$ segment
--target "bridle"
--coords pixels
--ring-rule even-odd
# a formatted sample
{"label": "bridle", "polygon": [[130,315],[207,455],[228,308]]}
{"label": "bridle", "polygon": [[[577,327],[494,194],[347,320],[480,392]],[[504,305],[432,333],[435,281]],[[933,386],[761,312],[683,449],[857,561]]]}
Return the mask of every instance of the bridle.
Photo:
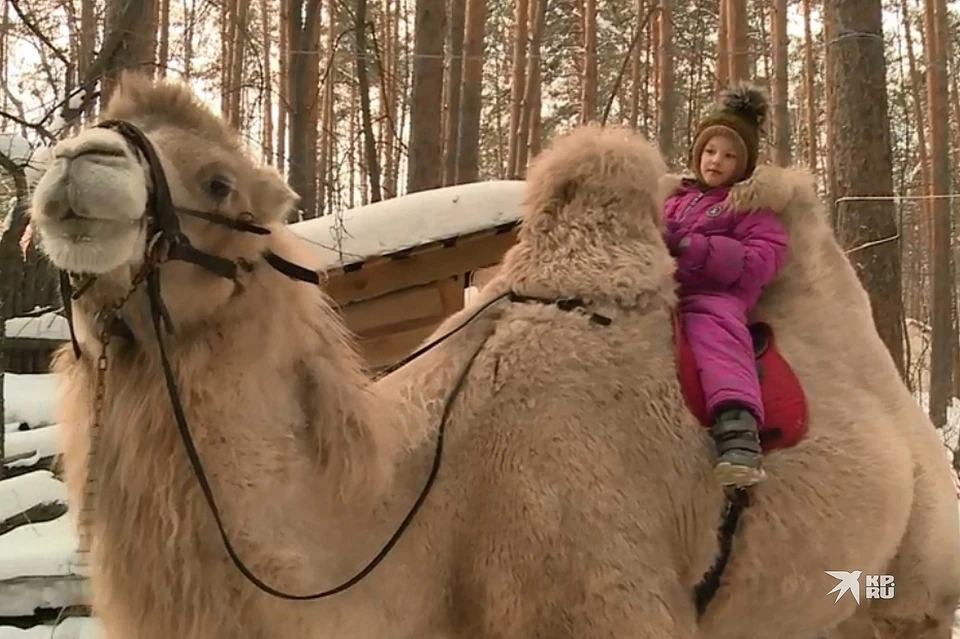
{"label": "bridle", "polygon": [[[153,182],[146,209],[148,239],[143,263],[125,296],[101,311],[98,318],[101,350],[97,365],[94,423],[91,430],[90,455],[94,456],[98,440],[104,396],[104,375],[107,368],[106,354],[112,327],[120,320],[118,312],[142,282],[146,283],[152,324],[157,340],[164,377],[179,432],[194,473],[217,525],[225,550],[238,570],[261,591],[279,598],[298,601],[322,599],[345,591],[369,575],[397,543],[426,499],[438,475],[442,458],[445,429],[453,405],[486,341],[482,340],[470,356],[445,399],[437,431],[433,461],[423,488],[396,530],[377,554],[355,575],[334,588],[307,595],[285,593],[265,583],[246,566],[231,544],[187,423],[172,369],[163,343],[161,322],[172,335],[173,324],[162,301],[158,267],[166,261],[177,260],[193,264],[237,284],[238,271],[252,269],[252,263],[244,260],[231,260],[196,249],[180,229],[178,213],[200,218],[239,232],[267,235],[272,232],[265,227],[212,212],[189,210],[174,205],[166,177],[153,145],[140,129],[125,120],[110,120],[99,123],[96,127],[116,130],[146,159]],[[481,304],[457,326],[380,372],[381,377],[397,370],[435,347],[464,328],[488,308],[505,298],[511,303],[552,305],[563,311],[584,312],[592,324],[609,327],[613,318],[589,311],[580,298],[553,299],[522,295],[509,290]],[[742,512],[750,502],[746,492],[738,490],[728,495],[720,529],[721,549],[714,563],[693,590],[698,619],[715,595],[731,552],[731,544]],[[276,270],[292,279],[319,286],[320,274],[266,250],[261,255],[264,261]],[[61,293],[75,356],[79,359],[82,355],[74,330],[71,305],[90,285],[90,280],[79,290],[73,291],[69,273],[60,272]]]}
{"label": "bridle", "polygon": [[[245,260],[230,260],[201,250],[192,245],[180,228],[178,213],[194,216],[239,232],[268,235],[271,229],[242,220],[230,218],[219,213],[178,208],[174,205],[166,176],[152,143],[138,127],[126,121],[108,120],[95,126],[116,131],[145,158],[153,181],[146,208],[148,240],[142,265],[134,277],[127,293],[97,314],[98,332],[101,350],[97,364],[94,418],[91,430],[90,455],[95,455],[102,425],[107,349],[113,334],[132,335],[120,316],[120,310],[141,284],[145,283],[153,328],[157,339],[165,382],[179,432],[191,466],[218,528],[225,550],[239,571],[259,589],[273,596],[290,600],[314,600],[340,593],[362,580],[383,560],[398,541],[427,497],[439,471],[442,455],[444,430],[452,405],[482,345],[473,354],[456,381],[445,402],[438,431],[433,463],[423,489],[393,535],[372,560],[354,576],[336,587],[310,595],[296,595],[283,592],[265,583],[246,566],[231,544],[188,425],[162,335],[163,329],[172,335],[174,331],[172,322],[161,296],[159,266],[168,261],[177,260],[190,263],[237,284],[238,272],[252,270],[252,263]],[[78,360],[82,354],[75,332],[71,304],[89,289],[93,278],[74,290],[70,272],[60,271],[60,286],[74,354]],[[292,279],[319,286],[321,281],[319,274],[267,250],[260,254],[264,261],[276,270]],[[504,297],[500,296],[482,306],[460,325],[396,363],[381,374],[392,372],[434,347],[464,327],[482,311]],[[95,494],[94,481],[88,481],[84,510],[89,510]]]}

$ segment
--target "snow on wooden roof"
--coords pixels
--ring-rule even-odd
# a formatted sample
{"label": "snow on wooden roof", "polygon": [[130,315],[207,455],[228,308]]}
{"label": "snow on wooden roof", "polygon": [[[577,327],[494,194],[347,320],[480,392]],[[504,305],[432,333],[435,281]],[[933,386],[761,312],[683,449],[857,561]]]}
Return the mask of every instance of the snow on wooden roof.
{"label": "snow on wooden roof", "polygon": [[328,268],[345,267],[360,263],[372,257],[389,255],[420,246],[444,241],[482,231],[516,224],[520,218],[524,182],[519,180],[495,180],[446,187],[418,192],[351,209],[340,215],[331,215],[292,224],[292,230],[318,247]]}

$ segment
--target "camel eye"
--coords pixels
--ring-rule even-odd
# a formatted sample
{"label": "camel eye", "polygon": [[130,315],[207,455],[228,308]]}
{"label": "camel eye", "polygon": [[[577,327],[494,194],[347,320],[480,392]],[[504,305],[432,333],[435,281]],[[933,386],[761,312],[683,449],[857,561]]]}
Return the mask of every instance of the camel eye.
{"label": "camel eye", "polygon": [[217,201],[221,201],[227,198],[233,192],[233,185],[227,178],[221,175],[215,175],[208,180],[205,186],[206,192]]}

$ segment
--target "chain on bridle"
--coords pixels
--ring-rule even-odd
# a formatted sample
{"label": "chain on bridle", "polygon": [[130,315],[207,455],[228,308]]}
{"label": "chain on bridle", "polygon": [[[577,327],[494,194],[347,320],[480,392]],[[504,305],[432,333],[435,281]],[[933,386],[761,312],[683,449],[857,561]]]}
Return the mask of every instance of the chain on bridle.
{"label": "chain on bridle", "polygon": [[[227,553],[240,572],[260,590],[277,597],[292,600],[314,600],[340,593],[358,583],[380,563],[399,540],[426,498],[436,478],[441,462],[444,430],[453,402],[482,346],[474,353],[456,381],[445,403],[439,427],[433,464],[422,491],[395,532],[374,558],[352,578],[334,588],[310,595],[294,595],[282,592],[263,582],[245,565],[231,544],[188,425],[162,335],[163,329],[173,335],[173,324],[161,296],[159,268],[163,263],[174,260],[189,262],[212,273],[235,282],[240,269],[249,271],[253,266],[249,261],[228,259],[202,251],[193,246],[180,228],[178,213],[200,218],[236,231],[264,235],[272,233],[268,228],[213,212],[189,210],[174,205],[165,173],[151,142],[139,128],[126,121],[110,120],[96,126],[117,131],[146,159],[153,183],[147,202],[146,218],[148,239],[143,262],[125,295],[98,312],[96,319],[100,353],[97,360],[94,419],[91,429],[90,452],[91,462],[99,443],[105,388],[108,346],[119,325],[125,326],[120,315],[123,306],[141,284],[146,283],[152,325],[157,340],[165,382],[179,432],[191,466],[214,518]],[[91,278],[74,291],[70,273],[60,272],[60,285],[74,353],[78,360],[82,354],[75,332],[71,304],[89,289],[95,278]],[[320,275],[267,250],[260,255],[274,269],[293,279],[320,286]],[[391,366],[388,372],[392,372],[440,343],[464,327],[482,311],[504,297],[500,296],[482,306],[460,325]],[[83,511],[91,512],[96,486],[91,463]],[[81,538],[81,551],[88,543]],[[125,332],[132,337],[128,327]]]}

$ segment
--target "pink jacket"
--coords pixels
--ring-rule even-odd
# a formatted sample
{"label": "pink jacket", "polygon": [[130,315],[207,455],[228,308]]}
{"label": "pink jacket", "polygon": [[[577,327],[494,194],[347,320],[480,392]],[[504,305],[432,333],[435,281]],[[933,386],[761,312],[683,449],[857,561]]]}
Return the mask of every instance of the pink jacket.
{"label": "pink jacket", "polygon": [[679,254],[676,278],[680,286],[680,299],[693,295],[705,295],[735,301],[741,312],[746,313],[755,305],[764,287],[771,282],[782,266],[787,254],[787,234],[775,211],[766,208],[748,211],[734,211],[724,204],[730,188],[721,187],[705,190],[694,180],[684,180],[676,191],[666,200],[664,209],[665,239],[669,246],[687,236],[689,244]]}

